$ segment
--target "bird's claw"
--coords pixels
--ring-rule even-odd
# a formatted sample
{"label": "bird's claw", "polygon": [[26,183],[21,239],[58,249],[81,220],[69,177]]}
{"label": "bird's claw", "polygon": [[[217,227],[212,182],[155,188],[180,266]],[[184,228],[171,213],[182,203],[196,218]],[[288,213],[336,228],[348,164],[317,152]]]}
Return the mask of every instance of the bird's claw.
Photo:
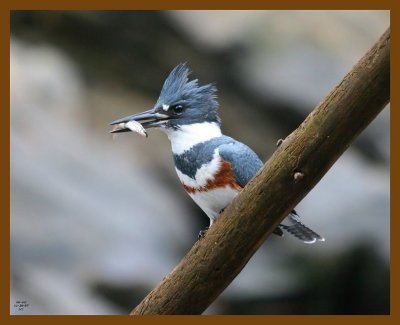
{"label": "bird's claw", "polygon": [[201,230],[200,231],[198,235],[198,240],[199,240],[205,237],[206,234],[209,228],[207,226],[205,229]]}

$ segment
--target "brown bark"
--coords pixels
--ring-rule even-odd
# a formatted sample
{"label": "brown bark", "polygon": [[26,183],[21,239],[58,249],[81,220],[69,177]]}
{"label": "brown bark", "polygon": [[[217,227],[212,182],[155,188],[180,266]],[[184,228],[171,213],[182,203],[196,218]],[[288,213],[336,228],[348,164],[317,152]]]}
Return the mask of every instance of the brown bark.
{"label": "brown bark", "polygon": [[389,101],[390,95],[390,33],[389,28],[378,41],[292,134],[287,137],[268,161],[253,179],[226,209],[204,238],[196,243],[185,257],[139,305],[132,311],[131,315],[152,314],[201,314],[239,273],[267,237],[302,198],[312,189],[363,129],[370,123]]}

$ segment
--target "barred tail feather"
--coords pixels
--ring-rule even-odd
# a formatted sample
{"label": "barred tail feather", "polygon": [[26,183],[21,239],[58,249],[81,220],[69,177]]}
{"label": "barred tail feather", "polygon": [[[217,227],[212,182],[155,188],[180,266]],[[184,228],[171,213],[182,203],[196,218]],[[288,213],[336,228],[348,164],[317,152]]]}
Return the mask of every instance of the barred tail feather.
{"label": "barred tail feather", "polygon": [[312,230],[302,223],[297,213],[293,210],[283,221],[280,225],[280,227],[304,242],[310,244],[314,243],[317,241],[325,241],[325,239]]}

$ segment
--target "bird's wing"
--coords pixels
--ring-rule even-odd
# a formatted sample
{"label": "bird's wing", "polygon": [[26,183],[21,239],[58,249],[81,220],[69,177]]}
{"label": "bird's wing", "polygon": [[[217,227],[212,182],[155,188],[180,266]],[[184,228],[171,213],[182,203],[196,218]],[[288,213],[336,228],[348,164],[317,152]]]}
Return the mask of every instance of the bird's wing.
{"label": "bird's wing", "polygon": [[[230,163],[235,181],[242,187],[244,187],[263,165],[262,161],[258,157],[248,146],[236,141],[231,141],[233,142],[223,144],[218,147],[221,158]],[[275,234],[282,236],[283,234],[282,229],[283,229],[306,243],[313,243],[317,241],[324,241],[324,238],[319,235],[302,223],[295,210],[293,210],[274,231]]]}
{"label": "bird's wing", "polygon": [[248,182],[258,171],[263,165],[262,161],[259,158],[249,147],[239,142],[235,141],[227,144],[223,144],[218,147],[221,158],[226,161],[230,163],[232,169],[233,175],[237,183],[243,188]]}

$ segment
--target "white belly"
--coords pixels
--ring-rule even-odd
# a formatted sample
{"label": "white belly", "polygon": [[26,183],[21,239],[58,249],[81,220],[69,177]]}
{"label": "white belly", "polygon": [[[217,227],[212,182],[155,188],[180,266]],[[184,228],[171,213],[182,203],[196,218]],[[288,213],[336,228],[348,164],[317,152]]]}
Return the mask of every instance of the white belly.
{"label": "white belly", "polygon": [[207,215],[210,219],[210,227],[217,218],[221,210],[228,206],[233,199],[240,191],[229,186],[228,186],[224,188],[219,188],[213,189],[209,191],[200,191],[193,193],[188,193],[192,198]]}

